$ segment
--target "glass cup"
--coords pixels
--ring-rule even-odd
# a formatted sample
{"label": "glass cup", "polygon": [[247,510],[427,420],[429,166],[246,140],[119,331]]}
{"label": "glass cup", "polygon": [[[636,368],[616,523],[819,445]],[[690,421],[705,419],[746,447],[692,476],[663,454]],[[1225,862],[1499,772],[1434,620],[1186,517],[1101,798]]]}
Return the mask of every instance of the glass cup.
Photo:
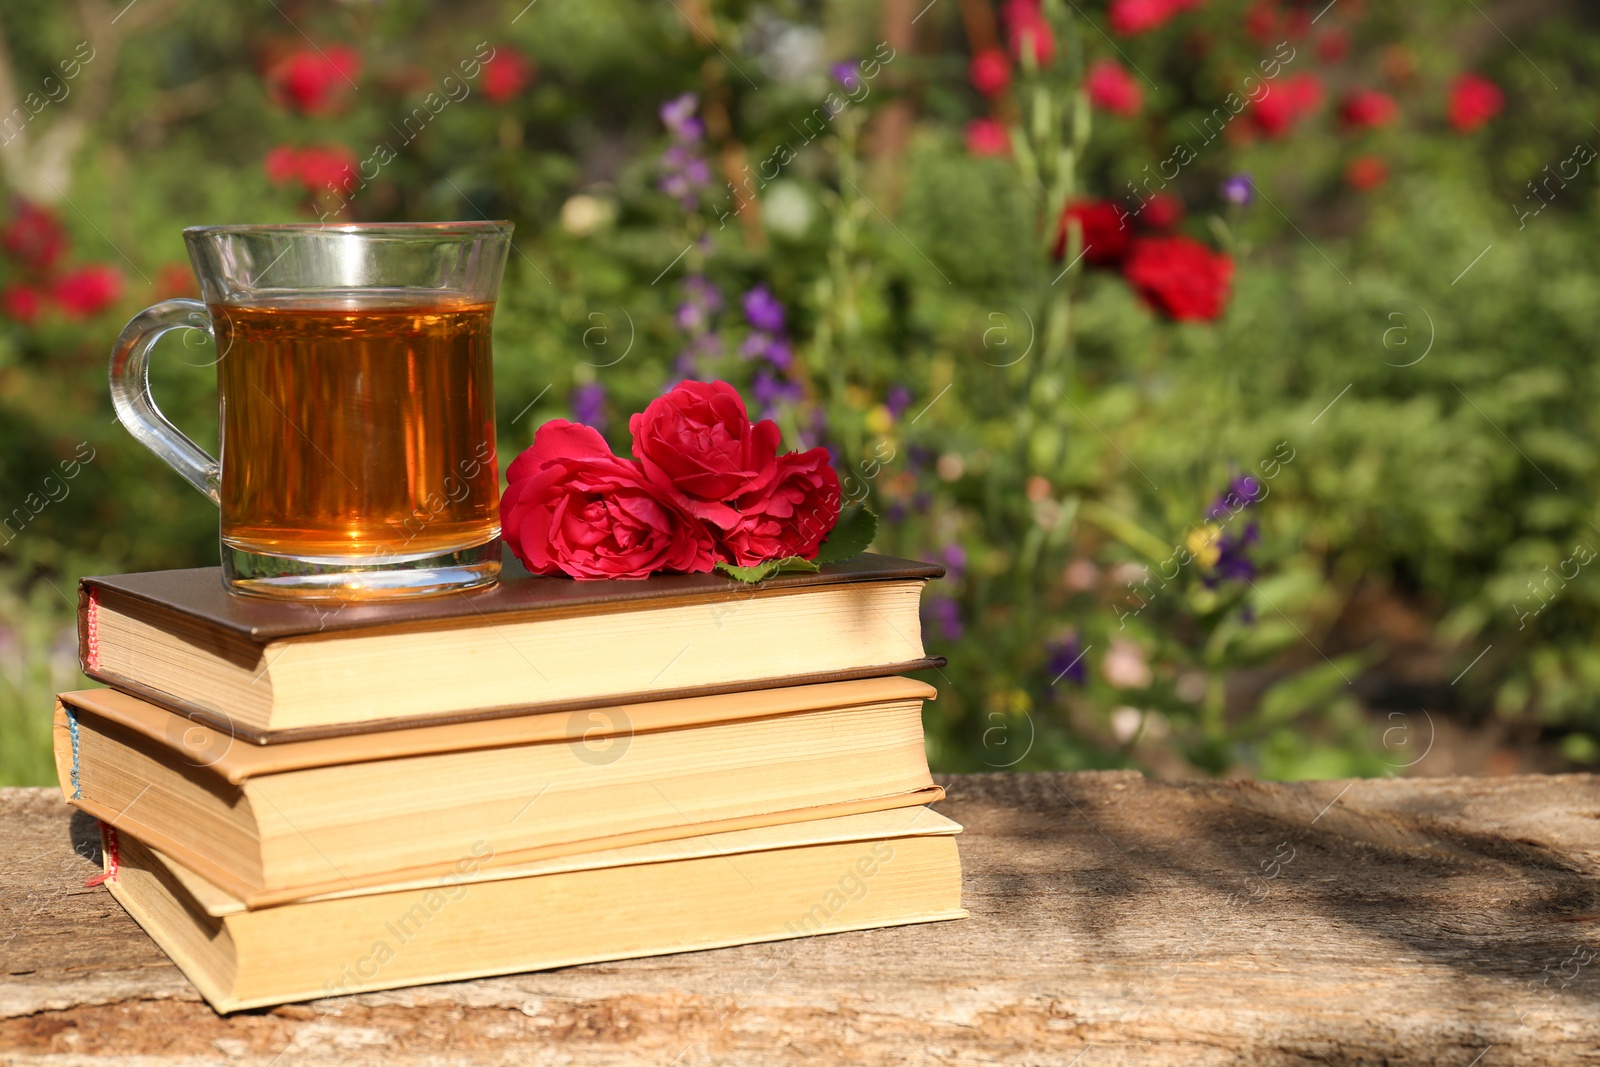
{"label": "glass cup", "polygon": [[[118,418],[133,435],[221,508],[222,578],[232,592],[302,599],[371,599],[429,594],[493,583],[500,568],[499,486],[489,330],[513,226],[508,222],[195,227],[183,232],[204,300],[172,299],[149,307],[126,324],[110,357],[111,392]],[[219,395],[220,461],[215,460],[161,415],[149,392],[149,354],[156,340],[172,329],[203,329],[215,343]]]}

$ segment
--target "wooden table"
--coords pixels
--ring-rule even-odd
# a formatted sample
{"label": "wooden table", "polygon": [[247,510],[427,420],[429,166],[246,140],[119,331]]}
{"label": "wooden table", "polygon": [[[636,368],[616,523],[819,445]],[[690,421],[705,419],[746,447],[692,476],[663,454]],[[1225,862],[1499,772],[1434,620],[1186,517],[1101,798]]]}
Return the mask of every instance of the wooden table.
{"label": "wooden table", "polygon": [[968,921],[841,935],[374,994],[219,1018],[101,888],[82,888],[93,866],[73,851],[70,813],[53,790],[0,790],[0,1064],[68,1064],[118,1057],[131,1064],[219,1063],[300,1065],[429,1064],[806,1064],[1368,1064],[1543,1065],[1600,1062],[1600,780],[1587,776],[1276,783],[1151,781],[1131,773],[951,777],[942,811],[961,822]]}

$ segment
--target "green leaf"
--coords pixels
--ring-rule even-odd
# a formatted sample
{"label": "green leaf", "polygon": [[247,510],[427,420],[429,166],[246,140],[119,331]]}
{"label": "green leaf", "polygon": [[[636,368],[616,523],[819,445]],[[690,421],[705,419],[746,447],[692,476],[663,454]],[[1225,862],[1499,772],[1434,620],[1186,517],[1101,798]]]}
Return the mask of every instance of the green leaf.
{"label": "green leaf", "polygon": [[739,581],[754,584],[775,573],[790,572],[815,572],[819,569],[816,563],[797,556],[792,556],[777,560],[771,560],[750,566],[735,566],[719,560],[715,566],[717,570]]}
{"label": "green leaf", "polygon": [[750,566],[735,566],[719,560],[715,565],[715,569],[739,581],[752,584],[758,582],[778,570],[778,561],[768,561]]}
{"label": "green leaf", "polygon": [[816,557],[817,564],[847,561],[863,552],[870,546],[876,535],[878,522],[877,517],[862,504],[858,503],[844,509],[831,532],[821,546]]}

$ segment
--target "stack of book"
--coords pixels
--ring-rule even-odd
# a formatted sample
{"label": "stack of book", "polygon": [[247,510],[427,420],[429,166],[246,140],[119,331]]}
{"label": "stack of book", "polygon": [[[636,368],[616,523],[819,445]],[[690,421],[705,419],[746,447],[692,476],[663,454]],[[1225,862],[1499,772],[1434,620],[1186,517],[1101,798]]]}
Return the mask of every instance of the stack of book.
{"label": "stack of book", "polygon": [[668,575],[635,582],[579,583],[515,572],[491,589],[406,601],[314,605],[231,596],[214,568],[84,579],[80,591],[80,649],[84,672],[111,687],[60,695],[54,749],[67,800],[102,822],[105,884],[219,1011],[406,985],[963,916],[954,823],[924,807],[942,796],[926,765],[920,709],[935,690],[903,674],[941,663],[923,650],[918,608],[922,588],[941,568],[869,554],[812,574],[783,574],[750,588],[713,575]]}

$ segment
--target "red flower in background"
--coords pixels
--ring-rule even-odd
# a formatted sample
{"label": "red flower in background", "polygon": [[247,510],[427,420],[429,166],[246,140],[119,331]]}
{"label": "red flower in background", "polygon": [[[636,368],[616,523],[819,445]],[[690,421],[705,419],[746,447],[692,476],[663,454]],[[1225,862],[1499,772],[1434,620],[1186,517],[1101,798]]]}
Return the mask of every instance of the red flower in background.
{"label": "red flower in background", "polygon": [[1011,76],[1010,63],[1004,52],[997,48],[989,48],[981,51],[972,57],[969,67],[969,79],[974,87],[985,96],[992,98],[997,97],[1005,92],[1010,83]]}
{"label": "red flower in background", "polygon": [[291,146],[281,145],[270,149],[263,163],[268,179],[275,184],[284,184],[299,180],[300,176],[299,160],[300,156],[299,150]]}
{"label": "red flower in background", "polygon": [[1004,125],[992,119],[982,118],[973,120],[966,125],[965,140],[968,152],[972,155],[981,157],[1009,155],[1011,148],[1008,131]]}
{"label": "red flower in background", "polygon": [[532,61],[520,53],[508,47],[503,46],[496,49],[491,58],[482,64],[481,85],[484,95],[490,102],[498,104],[505,102],[520,94],[534,79],[536,68]]}
{"label": "red flower in background", "polygon": [[1348,32],[1341,28],[1335,28],[1327,31],[1318,41],[1316,46],[1318,57],[1326,63],[1335,63],[1343,59],[1348,55],[1350,48],[1350,38]]}
{"label": "red flower in background", "polygon": [[1296,124],[1319,107],[1322,99],[1322,83],[1315,74],[1303,73],[1283,78],[1255,104],[1253,113],[1256,124],[1264,135],[1270,138],[1281,138]]}
{"label": "red flower in background", "polygon": [[1500,113],[1504,106],[1504,93],[1495,83],[1478,75],[1467,73],[1459,76],[1452,85],[1448,109],[1449,122],[1461,133],[1472,133]]}
{"label": "red flower in background", "polygon": [[1132,232],[1126,221],[1126,214],[1113,202],[1106,200],[1077,201],[1067,205],[1063,211],[1054,248],[1054,256],[1060,260],[1066,253],[1070,222],[1076,220],[1082,230],[1082,256],[1089,264],[1101,266],[1114,266],[1122,260],[1132,238]]}
{"label": "red flower in background", "polygon": [[1022,59],[1024,38],[1031,39],[1036,64],[1041,68],[1053,63],[1056,48],[1053,32],[1040,12],[1040,0],[1007,0],[1002,16],[1007,29],[1010,53],[1020,63]]}
{"label": "red flower in background", "polygon": [[1257,44],[1265,46],[1281,36],[1278,31],[1279,13],[1274,0],[1261,0],[1251,6],[1244,16],[1244,28]]}
{"label": "red flower in background", "polygon": [[105,264],[91,264],[79,268],[61,277],[55,284],[53,295],[55,303],[72,318],[87,318],[98,314],[114,304],[123,292],[123,279],[119,271]]}
{"label": "red flower in background", "polygon": [[1182,201],[1173,195],[1165,193],[1155,193],[1144,205],[1138,216],[1139,221],[1147,228],[1158,231],[1167,231],[1177,226],[1184,217],[1185,211]]}
{"label": "red flower in background", "polygon": [[357,157],[351,150],[339,145],[308,146],[301,151],[299,159],[299,177],[309,190],[320,190],[332,184],[336,189],[353,184],[358,163]]}
{"label": "red flower in background", "polygon": [[302,148],[278,146],[269,151],[263,163],[268,177],[275,184],[300,183],[308,193],[314,194],[331,189],[342,192],[355,183],[358,160],[354,152],[342,146],[329,144]]}
{"label": "red flower in background", "polygon": [[1095,61],[1090,67],[1086,80],[1087,93],[1092,104],[1098,108],[1127,118],[1138,113],[1142,105],[1142,91],[1135,79],[1117,62],[1108,58],[1103,58]]}
{"label": "red flower in background", "polygon": [[1370,129],[1388,125],[1394,122],[1399,116],[1399,108],[1393,98],[1382,92],[1370,89],[1357,89],[1346,95],[1340,110],[1340,117],[1346,126],[1353,129]]}
{"label": "red flower in background", "polygon": [[19,196],[13,203],[13,217],[0,234],[0,242],[7,254],[21,265],[34,272],[46,272],[53,268],[67,248],[67,234],[57,218],[49,211]]}
{"label": "red flower in background", "polygon": [[13,284],[0,291],[0,312],[7,318],[25,325],[34,323],[45,310],[46,294],[37,287],[21,284]]}
{"label": "red flower in background", "polygon": [[1112,0],[1108,13],[1109,22],[1114,32],[1125,35],[1135,35],[1161,27],[1185,9],[1199,7],[1203,0]]}
{"label": "red flower in background", "polygon": [[1138,238],[1132,244],[1123,266],[1123,275],[1149,305],[1176,320],[1211,320],[1219,317],[1228,297],[1233,269],[1232,258],[1212,251],[1195,240],[1182,236]]}
{"label": "red flower in background", "polygon": [[160,299],[168,299],[178,297],[196,297],[200,295],[198,286],[188,263],[171,262],[163,265],[158,270],[155,282],[156,295]]}
{"label": "red flower in background", "polygon": [[330,45],[324,48],[315,47],[292,52],[271,66],[266,75],[269,95],[275,102],[306,115],[322,115],[337,111],[354,88],[354,81],[361,68],[361,58],[354,50],[338,45]]}
{"label": "red flower in background", "polygon": [[1388,167],[1381,158],[1369,154],[1353,158],[1344,169],[1344,181],[1351,188],[1360,191],[1366,191],[1382,185],[1388,179]]}

